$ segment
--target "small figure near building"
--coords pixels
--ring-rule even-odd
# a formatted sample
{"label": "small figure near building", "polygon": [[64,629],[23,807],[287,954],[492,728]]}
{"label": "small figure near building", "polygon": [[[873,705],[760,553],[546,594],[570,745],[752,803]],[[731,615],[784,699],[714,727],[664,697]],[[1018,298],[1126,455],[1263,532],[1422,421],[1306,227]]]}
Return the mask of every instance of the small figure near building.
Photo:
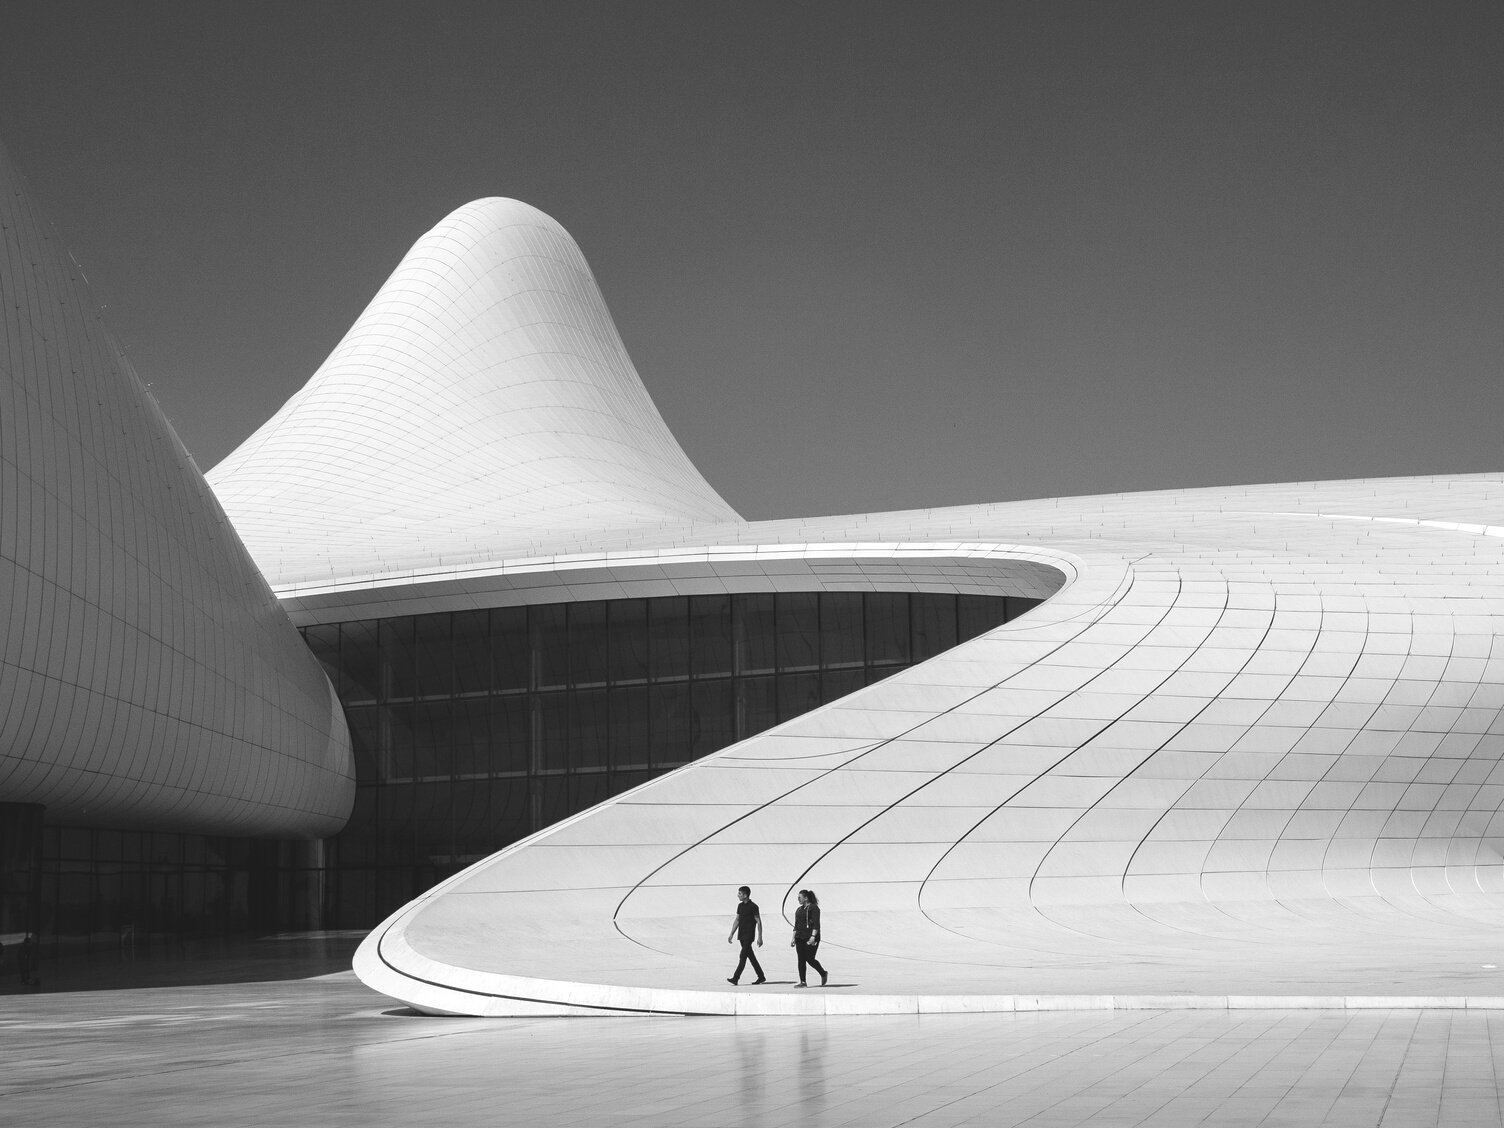
{"label": "small figure near building", "polygon": [[806,965],[814,969],[821,977],[821,987],[828,983],[828,974],[816,958],[821,936],[820,910],[817,898],[813,891],[805,889],[798,892],[799,907],[796,909],[792,945],[796,950],[799,980],[795,987],[803,988],[808,986],[806,979]]}
{"label": "small figure near building", "polygon": [[766,979],[752,947],[754,939],[758,947],[763,944],[763,931],[759,908],[750,898],[750,888],[744,885],[738,888],[738,904],[727,943],[740,940],[740,956],[734,973],[727,981],[736,986],[748,961],[757,977],[754,985],[766,983]]}

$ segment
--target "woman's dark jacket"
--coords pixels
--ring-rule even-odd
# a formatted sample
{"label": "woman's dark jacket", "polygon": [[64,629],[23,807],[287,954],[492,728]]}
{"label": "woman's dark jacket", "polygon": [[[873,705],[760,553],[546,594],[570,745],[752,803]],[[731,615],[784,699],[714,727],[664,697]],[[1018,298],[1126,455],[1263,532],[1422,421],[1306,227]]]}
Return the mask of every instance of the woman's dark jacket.
{"label": "woman's dark jacket", "polygon": [[795,911],[794,926],[794,940],[803,943],[808,943],[812,934],[818,933],[820,926],[820,909],[818,905],[799,905]]}

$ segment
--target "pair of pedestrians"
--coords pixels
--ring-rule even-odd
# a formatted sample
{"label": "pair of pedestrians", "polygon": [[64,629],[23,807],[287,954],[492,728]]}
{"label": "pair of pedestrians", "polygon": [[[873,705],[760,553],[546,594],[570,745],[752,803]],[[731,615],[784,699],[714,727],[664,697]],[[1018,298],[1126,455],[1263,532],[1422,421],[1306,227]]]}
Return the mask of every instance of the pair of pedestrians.
{"label": "pair of pedestrians", "polygon": [[[813,968],[820,976],[820,986],[828,983],[828,974],[816,958],[821,936],[819,901],[812,890],[799,890],[791,946],[796,949],[799,978],[797,988],[806,988],[806,966]],[[753,941],[760,947],[764,941],[759,907],[750,899],[750,888],[744,885],[738,888],[738,903],[728,942],[740,941],[740,957],[734,973],[727,981],[736,986],[748,961],[757,977],[753,985],[766,983],[766,978],[753,950]]]}

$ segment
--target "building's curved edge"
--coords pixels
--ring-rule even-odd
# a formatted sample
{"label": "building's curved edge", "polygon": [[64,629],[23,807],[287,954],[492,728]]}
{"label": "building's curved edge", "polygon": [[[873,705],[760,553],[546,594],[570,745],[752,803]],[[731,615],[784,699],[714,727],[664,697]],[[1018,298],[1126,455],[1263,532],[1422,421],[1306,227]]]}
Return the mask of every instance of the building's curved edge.
{"label": "building's curved edge", "polygon": [[[1438,503],[1420,508],[1429,515],[1420,523],[1405,521],[1392,530],[1348,528],[1351,522],[1322,515],[1313,523],[1302,513],[1234,513],[1212,508],[1182,515],[1155,511],[1148,521],[1125,504],[1126,515],[1084,514],[1076,516],[1075,528],[1060,528],[1056,541],[1084,554],[1084,571],[1056,597],[1031,614],[1030,635],[1060,632],[1061,639],[1098,621],[1106,624],[1096,645],[1107,642],[1113,651],[1136,649],[1163,617],[1183,607],[1204,620],[1205,637],[1172,618],[1173,633],[1153,642],[1186,651],[1165,670],[1180,670],[1194,654],[1213,655],[1221,649],[1244,654],[1236,668],[1243,669],[1249,656],[1266,652],[1267,627],[1261,626],[1247,637],[1221,638],[1214,631],[1248,632],[1244,602],[1227,602],[1226,593],[1235,590],[1281,591],[1300,601],[1328,598],[1328,614],[1352,613],[1351,600],[1367,597],[1389,600],[1406,593],[1393,587],[1390,580],[1430,585],[1415,593],[1415,608],[1457,616],[1457,638],[1475,643],[1496,615],[1498,585],[1478,552],[1493,551],[1487,525],[1468,520],[1470,510]],[[479,1014],[505,1013],[521,999],[529,1006],[548,1005],[559,1009],[551,1013],[580,1013],[582,1007],[625,1013],[791,1013],[899,1013],[944,1010],[1101,1006],[1157,1006],[1171,998],[1180,1006],[1232,1008],[1293,1005],[1347,1008],[1361,1006],[1489,1006],[1492,996],[1452,993],[1444,996],[1345,994],[1280,994],[1117,995],[883,994],[860,995],[829,989],[818,994],[771,992],[745,987],[735,993],[534,978],[523,979],[494,972],[470,972],[459,958],[443,964],[428,960],[408,943],[409,928],[432,902],[426,895],[374,933],[362,962],[375,985],[416,1007]],[[970,661],[938,656],[928,674],[923,665],[892,683],[902,692],[905,682],[942,684],[935,677],[940,667],[971,668],[975,677],[986,680],[980,666],[1001,671],[1007,667],[999,638],[979,641]],[[618,898],[602,891],[610,883],[602,873],[577,917],[606,936],[605,922]],[[1217,587],[1219,594],[1213,603],[1224,610],[1207,618],[1200,610],[1208,600],[1189,587],[1184,605],[1169,593],[1183,582]],[[1316,642],[1322,631],[1340,634],[1349,627],[1339,618],[1305,625],[1313,634],[1297,655],[1326,653]],[[1124,584],[1136,574],[1149,587],[1135,602],[1123,604]],[[1264,526],[1266,516],[1282,524],[1299,517],[1300,542],[1293,544],[1286,540],[1296,530]],[[465,927],[490,942],[489,928],[499,922],[481,919],[483,912]],[[1455,599],[1468,601],[1435,608],[1423,601],[1439,598],[1444,582]],[[1480,656],[1465,681],[1483,686],[1489,679]],[[1328,891],[1332,905],[1341,905],[1349,887],[1340,880]],[[661,901],[654,901],[634,914],[639,922],[662,912]],[[661,800],[667,804],[684,800],[685,787],[668,787]],[[588,980],[593,970],[588,958],[566,966]],[[1277,702],[1284,699],[1284,689],[1269,688],[1252,696]],[[1420,489],[1421,482],[1395,482],[1399,494]],[[1376,644],[1371,650],[1355,649],[1354,654],[1386,654],[1393,648]],[[1066,909],[1076,902],[1050,896],[1047,905]],[[444,958],[442,950],[431,947],[432,936],[422,936],[424,949]],[[548,970],[544,962],[532,959],[531,975]],[[1097,661],[1112,665],[1110,653],[1085,662],[1094,668]],[[1334,485],[1329,492],[1339,496],[1355,487]],[[1222,699],[1221,691],[1196,690],[1210,699]],[[507,851],[465,872],[469,877]],[[1274,885],[1267,891],[1278,900],[1285,885]],[[1331,577],[1335,567],[1336,576],[1312,585],[1311,574]],[[469,967],[505,967],[502,963],[478,962]],[[1487,505],[1485,489],[1471,504]],[[1104,539],[1098,529],[1113,529],[1117,536]],[[535,887],[526,883],[512,887],[519,894]],[[863,693],[885,695],[890,691],[869,687]],[[1125,614],[1107,618],[1120,603]],[[385,966],[380,972],[372,971],[373,958]],[[1335,880],[1347,876],[1340,867],[1332,872]],[[809,726],[812,734],[823,732],[817,721]],[[434,899],[446,893],[443,885],[432,892]],[[1386,602],[1375,613],[1395,611]],[[1229,607],[1237,621],[1224,622]],[[1400,676],[1397,670],[1381,676],[1394,680]],[[510,941],[521,941],[526,930],[520,930]],[[752,883],[761,887],[767,879],[754,877]],[[1178,718],[1174,727],[1183,727],[1188,718]],[[598,974],[607,979],[612,974],[603,967]],[[1322,981],[1313,978],[1311,985],[1318,991]],[[1408,910],[1397,905],[1398,920]],[[651,946],[651,937],[644,933],[644,946]],[[1028,715],[1043,715],[1031,707]],[[713,761],[731,749],[706,759]],[[486,892],[482,881],[475,891]],[[692,771],[706,760],[683,770]],[[693,911],[702,918],[704,907]],[[1461,521],[1436,519],[1462,517]],[[1491,479],[1476,480],[1486,486]]]}
{"label": "building's curved edge", "polygon": [[838,988],[814,988],[798,993],[747,987],[738,990],[698,991],[622,986],[471,973],[474,984],[463,988],[426,980],[398,971],[383,953],[404,948],[407,959],[415,956],[401,938],[401,920],[388,921],[364,939],[354,958],[354,970],[365,985],[426,1015],[478,1017],[812,1017],[1081,1011],[1278,1010],[1392,1010],[1433,1009],[1504,1010],[1504,996],[1339,995],[1129,994],[892,994],[845,992]]}
{"label": "building's curved edge", "polygon": [[0,583],[6,595],[9,630],[0,626],[0,801],[43,805],[49,824],[272,837],[323,837],[344,826],[354,801],[354,764],[344,715],[325,674],[297,634],[194,461],[103,321],[86,281],[0,146],[0,249],[7,296],[0,324]]}
{"label": "building's curved edge", "polygon": [[649,597],[667,594],[737,593],[788,591],[890,591],[983,594],[1045,599],[1055,596],[1079,573],[1080,560],[1070,553],[1024,545],[981,541],[965,544],[911,544],[874,542],[866,544],[715,545],[696,550],[656,549],[569,558],[507,560],[485,575],[439,579],[397,587],[351,585],[283,596],[283,607],[299,626],[381,617],[470,609],[478,604],[491,607]]}

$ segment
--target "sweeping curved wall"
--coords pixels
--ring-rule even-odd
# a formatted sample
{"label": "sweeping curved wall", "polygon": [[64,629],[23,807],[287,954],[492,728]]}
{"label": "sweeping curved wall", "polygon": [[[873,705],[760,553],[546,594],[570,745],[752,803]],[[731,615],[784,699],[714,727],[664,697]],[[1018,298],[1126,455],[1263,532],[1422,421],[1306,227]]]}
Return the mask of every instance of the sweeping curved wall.
{"label": "sweeping curved wall", "polygon": [[0,510],[0,801],[45,804],[50,823],[292,837],[332,835],[344,824],[354,795],[353,766],[344,718],[328,682],[285,616],[186,450],[100,321],[80,274],[24,192],[4,152],[0,152]]}
{"label": "sweeping curved wall", "polygon": [[[591,809],[464,871],[395,914],[362,945],[355,967],[368,983],[425,1011],[471,1013],[789,1012],[973,1007],[1040,992],[1309,992],[1312,980],[1349,994],[1383,994],[1409,968],[1449,969],[1452,984],[1504,926],[1504,646],[1504,476],[1484,475],[1190,490],[747,524],[700,479],[651,407],[577,249],[553,221],[517,202],[486,200],[459,210],[420,242],[317,376],[211,478],[275,587],[302,622],[604,595],[814,584],[811,559],[981,553],[1018,578],[1046,568],[1067,580],[1044,604],[982,637]],[[851,981],[829,993],[721,991],[731,889],[751,883],[774,926],[799,887],[818,887],[827,903],[827,956]]]}
{"label": "sweeping curved wall", "polygon": [[[740,1013],[867,1006],[913,1009],[917,998],[1122,989],[1113,969],[1130,960],[1143,990],[1290,991],[1295,967],[1365,994],[1354,950],[1440,966],[1484,952],[1501,922],[1504,831],[1504,540],[1497,524],[1504,478],[1487,475],[1166,492],[747,526],[749,544],[846,539],[953,542],[994,538],[1073,561],[1072,581],[1040,607],[977,640],[622,796],[478,864],[402,910],[369,937],[356,962],[367,983],[425,1010],[471,1013],[555,1013],[594,1009]],[[882,994],[801,996],[713,992],[730,890],[745,881],[759,891],[770,924],[800,886],[822,891],[832,932],[825,957]]]}

